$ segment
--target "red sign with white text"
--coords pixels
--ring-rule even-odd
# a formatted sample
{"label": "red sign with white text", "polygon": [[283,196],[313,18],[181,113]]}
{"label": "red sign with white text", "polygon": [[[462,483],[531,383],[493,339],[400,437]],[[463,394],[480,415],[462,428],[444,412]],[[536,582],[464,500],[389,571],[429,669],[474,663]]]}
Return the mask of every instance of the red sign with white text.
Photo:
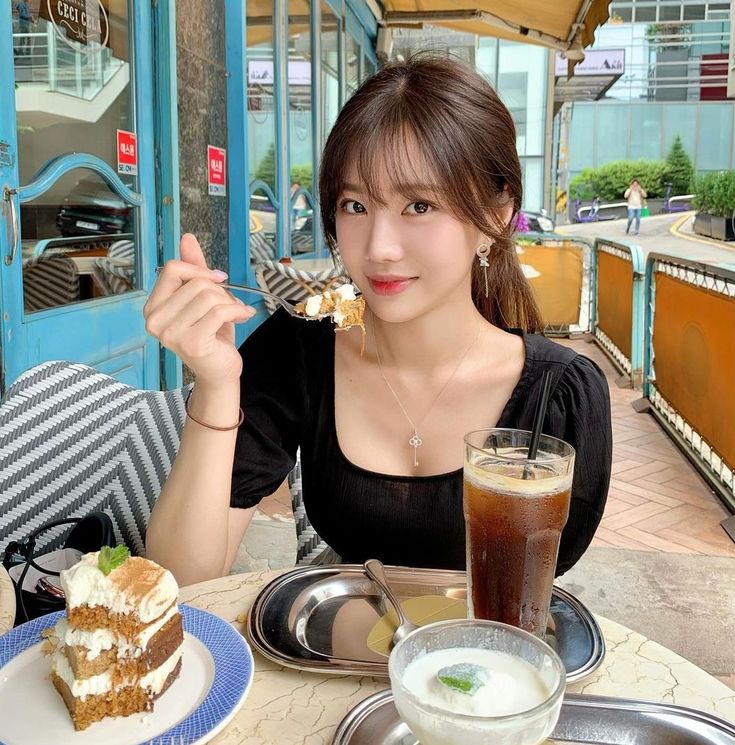
{"label": "red sign with white text", "polygon": [[226,153],[225,149],[209,145],[207,149],[208,167],[208,191],[209,195],[222,196],[226,196]]}
{"label": "red sign with white text", "polygon": [[117,129],[117,169],[118,173],[130,175],[137,175],[137,138],[135,133]]}

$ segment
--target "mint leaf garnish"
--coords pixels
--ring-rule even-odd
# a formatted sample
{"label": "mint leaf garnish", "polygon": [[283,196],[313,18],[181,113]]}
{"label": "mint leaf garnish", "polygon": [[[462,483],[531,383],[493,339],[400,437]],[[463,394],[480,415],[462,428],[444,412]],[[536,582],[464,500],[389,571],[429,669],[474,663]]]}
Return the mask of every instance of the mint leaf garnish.
{"label": "mint leaf garnish", "polygon": [[107,576],[110,572],[124,563],[130,555],[130,553],[126,545],[121,544],[113,548],[109,546],[103,546],[99,552],[98,563],[98,568]]}
{"label": "mint leaf garnish", "polygon": [[461,663],[439,669],[437,676],[438,680],[447,687],[467,695],[472,695],[489,680],[490,672],[484,667],[470,663]]}

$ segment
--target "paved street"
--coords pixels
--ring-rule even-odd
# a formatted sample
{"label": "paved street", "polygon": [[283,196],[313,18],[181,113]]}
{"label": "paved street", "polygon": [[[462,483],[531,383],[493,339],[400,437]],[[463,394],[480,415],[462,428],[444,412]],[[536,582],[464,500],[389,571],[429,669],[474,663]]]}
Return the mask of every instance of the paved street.
{"label": "paved street", "polygon": [[[587,238],[604,237],[614,240],[634,242],[641,246],[645,253],[652,252],[666,253],[673,256],[717,264],[730,264],[735,269],[735,245],[703,238],[693,233],[692,226],[694,213],[645,217],[641,221],[641,230],[639,236],[625,234],[627,219],[589,223],[582,223],[558,226],[557,232],[570,235],[579,235]],[[686,220],[678,227],[676,236],[671,231],[682,219],[686,214]]]}

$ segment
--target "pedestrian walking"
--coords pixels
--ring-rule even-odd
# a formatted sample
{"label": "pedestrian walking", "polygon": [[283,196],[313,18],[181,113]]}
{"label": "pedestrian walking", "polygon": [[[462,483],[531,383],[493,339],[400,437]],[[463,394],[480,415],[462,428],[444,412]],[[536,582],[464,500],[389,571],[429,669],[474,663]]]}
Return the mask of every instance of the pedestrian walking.
{"label": "pedestrian walking", "polygon": [[647,196],[647,192],[642,187],[637,179],[633,179],[624,194],[627,203],[628,217],[626,231],[628,235],[632,224],[635,220],[635,235],[639,235],[641,214],[644,201]]}

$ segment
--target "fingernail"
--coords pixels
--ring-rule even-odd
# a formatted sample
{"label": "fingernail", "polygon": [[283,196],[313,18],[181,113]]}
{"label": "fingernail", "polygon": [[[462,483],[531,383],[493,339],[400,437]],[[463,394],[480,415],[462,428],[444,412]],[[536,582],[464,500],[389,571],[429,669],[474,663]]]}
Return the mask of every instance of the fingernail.
{"label": "fingernail", "polygon": [[222,270],[216,269],[211,271],[212,278],[216,281],[223,281],[228,278],[228,274]]}

